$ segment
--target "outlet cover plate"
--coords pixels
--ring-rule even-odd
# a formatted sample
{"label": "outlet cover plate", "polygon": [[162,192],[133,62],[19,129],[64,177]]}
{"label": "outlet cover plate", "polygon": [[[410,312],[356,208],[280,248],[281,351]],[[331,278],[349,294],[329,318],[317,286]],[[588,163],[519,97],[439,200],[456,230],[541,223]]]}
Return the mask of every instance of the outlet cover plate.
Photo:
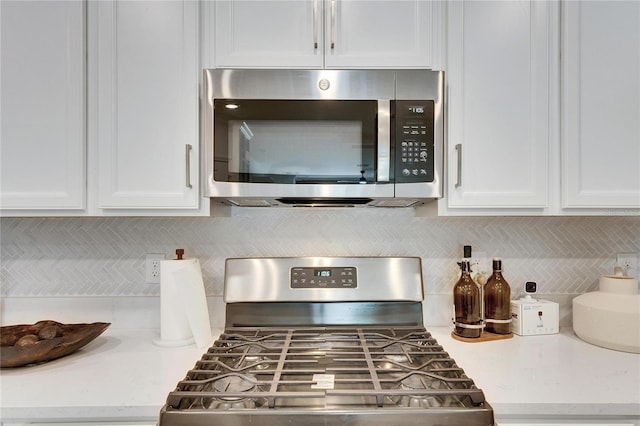
{"label": "outlet cover plate", "polygon": [[160,261],[165,259],[165,254],[161,253],[146,253],[145,268],[145,283],[160,283]]}

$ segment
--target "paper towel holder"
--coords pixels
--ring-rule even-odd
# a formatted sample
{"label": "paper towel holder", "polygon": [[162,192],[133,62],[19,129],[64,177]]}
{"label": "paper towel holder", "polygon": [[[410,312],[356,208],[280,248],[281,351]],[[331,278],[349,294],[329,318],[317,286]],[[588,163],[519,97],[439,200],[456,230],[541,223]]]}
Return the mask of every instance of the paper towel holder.
{"label": "paper towel holder", "polygon": [[206,346],[211,339],[211,330],[208,309],[202,276],[198,259],[183,259],[184,249],[176,249],[177,258],[172,260],[164,260],[160,262],[161,272],[160,305],[160,338],[153,341],[157,346],[172,347],[189,345],[195,342],[198,347]]}

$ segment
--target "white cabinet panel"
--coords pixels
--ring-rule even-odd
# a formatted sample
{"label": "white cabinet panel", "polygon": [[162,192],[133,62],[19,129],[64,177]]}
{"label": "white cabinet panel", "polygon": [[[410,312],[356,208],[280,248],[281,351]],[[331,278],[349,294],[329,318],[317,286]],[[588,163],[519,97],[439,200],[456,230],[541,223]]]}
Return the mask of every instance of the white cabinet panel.
{"label": "white cabinet panel", "polygon": [[640,1],[600,1],[578,2],[568,1],[563,3],[562,120],[562,207],[569,208],[604,207],[640,208]]}
{"label": "white cabinet panel", "polygon": [[440,42],[440,37],[435,40],[432,25],[434,9],[441,13],[443,3],[424,0],[215,0],[215,24],[208,23],[215,26],[215,66],[221,68],[240,68],[244,67],[267,68],[426,68],[433,66],[432,45]]}
{"label": "white cabinet panel", "polygon": [[322,24],[323,20],[322,0],[300,0],[296,1],[286,0],[277,1],[271,0],[224,0],[215,2],[215,55],[217,67],[221,68],[261,66],[266,67],[300,67],[321,68],[323,63]]}
{"label": "white cabinet panel", "polygon": [[431,52],[432,34],[431,27],[433,2],[423,0],[382,0],[368,1],[346,0],[327,0],[325,15],[325,45],[326,55],[325,64],[327,68],[356,67],[420,67],[425,68],[431,66]]}
{"label": "white cabinet panel", "polygon": [[542,208],[547,205],[550,89],[550,50],[549,33],[551,3],[532,1],[481,1],[455,1],[449,3],[448,66],[448,172],[447,195],[449,208]]}
{"label": "white cabinet panel", "polygon": [[84,1],[5,1],[0,3],[1,31],[1,120],[0,208],[5,209],[83,209],[86,205],[84,88],[85,84]]}
{"label": "white cabinet panel", "polygon": [[199,182],[198,83],[199,72],[198,53],[198,3],[189,0],[153,2],[139,1],[100,1],[94,6],[98,8],[96,64],[97,111],[93,111],[97,121],[98,161],[98,207],[122,209],[150,208],[157,209],[184,208],[194,209],[198,207]]}

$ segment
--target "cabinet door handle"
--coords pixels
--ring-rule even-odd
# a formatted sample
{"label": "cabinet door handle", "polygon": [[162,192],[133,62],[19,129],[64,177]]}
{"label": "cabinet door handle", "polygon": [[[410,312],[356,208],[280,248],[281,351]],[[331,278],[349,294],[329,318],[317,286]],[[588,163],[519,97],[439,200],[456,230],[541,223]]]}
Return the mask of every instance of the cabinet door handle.
{"label": "cabinet door handle", "polygon": [[190,178],[191,172],[190,167],[191,169],[191,159],[190,161],[192,146],[191,144],[186,144],[185,148],[186,166],[186,187],[188,188],[192,188],[191,180]]}
{"label": "cabinet door handle", "polygon": [[336,4],[337,0],[331,0],[331,23],[330,34],[331,32],[330,48],[333,49],[335,48],[336,36]]}
{"label": "cabinet door handle", "polygon": [[318,0],[314,0],[313,5],[313,33],[314,45],[314,49],[318,49]]}
{"label": "cabinet door handle", "polygon": [[457,154],[457,177],[455,185],[455,189],[461,187],[462,183],[462,145],[460,144],[456,144],[455,147]]}

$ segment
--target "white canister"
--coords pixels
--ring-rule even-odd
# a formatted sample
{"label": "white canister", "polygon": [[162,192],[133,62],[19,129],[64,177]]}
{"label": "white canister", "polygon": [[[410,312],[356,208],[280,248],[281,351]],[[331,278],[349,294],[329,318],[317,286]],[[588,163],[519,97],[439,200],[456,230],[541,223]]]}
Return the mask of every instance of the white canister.
{"label": "white canister", "polygon": [[638,280],[633,277],[621,275],[606,275],[599,278],[599,288],[600,292],[631,295],[638,294]]}
{"label": "white canister", "polygon": [[608,275],[600,278],[599,283],[599,291],[585,293],[573,299],[573,327],[576,335],[586,342],[603,347],[616,350],[635,353],[640,353],[640,294],[638,294],[638,280],[633,277],[618,275]]}

